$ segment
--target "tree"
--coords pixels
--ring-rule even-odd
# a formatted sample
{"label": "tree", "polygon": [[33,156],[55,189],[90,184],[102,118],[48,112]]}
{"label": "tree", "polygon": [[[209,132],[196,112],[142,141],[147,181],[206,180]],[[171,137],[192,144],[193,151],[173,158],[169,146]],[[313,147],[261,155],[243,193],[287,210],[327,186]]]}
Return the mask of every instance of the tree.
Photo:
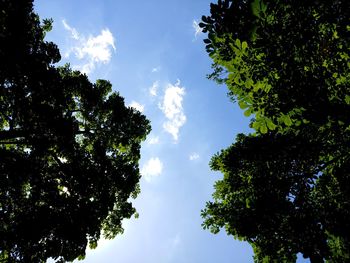
{"label": "tree", "polygon": [[202,214],[204,221],[203,226],[215,233],[223,227],[236,238],[248,241],[254,248],[256,262],[295,262],[297,253],[301,253],[313,262],[346,262],[350,260],[350,205],[350,173],[349,169],[350,155],[350,56],[350,5],[343,0],[323,1],[305,1],[219,0],[217,4],[211,4],[211,15],[202,17],[201,27],[209,36],[204,40],[208,52],[213,61],[213,73],[208,76],[220,83],[225,83],[229,90],[228,96],[242,108],[245,116],[253,116],[250,125],[256,132],[249,135],[239,135],[231,147],[214,156],[211,162],[211,168],[223,172],[224,178],[215,184],[214,200],[208,203]]}
{"label": "tree", "polygon": [[50,257],[61,262],[84,257],[87,244],[92,248],[96,247],[102,233],[107,239],[123,232],[122,219],[131,217],[135,212],[129,197],[135,198],[139,191],[139,172],[140,144],[150,131],[150,123],[141,113],[132,108],[125,106],[123,98],[117,93],[112,93],[111,83],[104,80],[97,80],[94,84],[89,81],[86,75],[71,70],[69,66],[57,67],[53,65],[61,59],[56,44],[44,41],[45,33],[51,29],[52,20],[45,20],[41,24],[39,17],[34,13],[32,0],[14,1],[6,0],[0,2],[0,191],[0,262],[45,262]]}

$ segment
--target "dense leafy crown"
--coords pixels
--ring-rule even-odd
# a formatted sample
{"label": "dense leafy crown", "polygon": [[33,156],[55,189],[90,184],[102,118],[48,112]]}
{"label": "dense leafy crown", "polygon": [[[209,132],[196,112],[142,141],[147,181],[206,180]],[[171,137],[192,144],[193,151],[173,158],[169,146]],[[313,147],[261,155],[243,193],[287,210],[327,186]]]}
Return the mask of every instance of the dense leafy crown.
{"label": "dense leafy crown", "polygon": [[219,0],[217,4],[211,4],[211,15],[202,17],[200,25],[209,37],[204,40],[208,52],[213,61],[213,72],[209,77],[227,85],[230,99],[238,102],[246,117],[252,115],[251,126],[256,132],[250,135],[240,135],[232,146],[213,157],[211,167],[224,173],[224,179],[215,184],[214,202],[207,203],[207,208],[203,210],[204,226],[216,233],[223,226],[228,233],[251,243],[254,248],[256,262],[294,262],[299,251],[313,262],[345,262],[349,261],[350,241],[350,187],[350,29],[350,6],[347,0],[302,1],[296,0],[281,1],[243,0]]}
{"label": "dense leafy crown", "polygon": [[87,76],[72,70],[68,66],[58,67],[52,65],[60,60],[59,50],[55,44],[44,41],[45,33],[51,29],[51,20],[46,20],[42,23],[34,12],[31,0],[16,1],[2,0],[0,4],[0,194],[0,262],[44,262],[50,257],[61,261],[84,257],[87,244],[94,249],[102,232],[109,239],[122,232],[122,219],[130,217],[136,212],[129,200],[130,196],[135,197],[138,192],[140,145],[150,130],[149,121],[137,111],[125,106],[123,98],[112,92],[111,84],[104,80],[99,80],[94,84],[89,82]]}
{"label": "dense leafy crown", "polygon": [[238,101],[239,105],[246,110],[245,115],[255,114],[254,128],[263,133],[275,129],[279,126],[283,129],[287,126],[297,126],[304,122],[310,121],[322,125],[328,123],[328,119],[336,119],[340,121],[348,121],[347,109],[350,103],[349,86],[349,46],[350,30],[349,19],[350,7],[347,1],[269,1],[263,2],[259,0],[251,1],[221,1],[216,5],[212,4],[211,8],[212,16],[203,18],[202,26],[204,32],[208,32],[208,37],[205,41],[207,50],[213,59],[215,71],[212,77],[219,79],[224,77],[230,91],[230,96]]}

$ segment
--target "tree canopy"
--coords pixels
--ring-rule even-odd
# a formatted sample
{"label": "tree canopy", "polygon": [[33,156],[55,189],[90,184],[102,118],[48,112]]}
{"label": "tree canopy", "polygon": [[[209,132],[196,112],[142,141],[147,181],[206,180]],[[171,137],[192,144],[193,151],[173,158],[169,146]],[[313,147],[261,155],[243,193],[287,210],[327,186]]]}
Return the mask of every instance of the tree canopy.
{"label": "tree canopy", "polygon": [[205,40],[207,52],[213,60],[213,72],[209,77],[228,86],[228,96],[242,108],[245,116],[252,116],[250,125],[255,132],[248,135],[239,135],[233,145],[212,157],[211,168],[223,172],[224,178],[215,184],[214,200],[208,203],[202,214],[204,221],[203,226],[215,233],[224,227],[227,233],[239,239],[248,241],[254,248],[256,262],[295,262],[297,253],[301,253],[313,262],[346,262],[350,260],[350,187],[350,51],[350,4],[343,0],[321,1],[305,1],[219,0],[217,4],[211,4],[211,15],[202,17],[201,28],[209,35]]}
{"label": "tree canopy", "polygon": [[34,13],[32,0],[16,1],[5,0],[0,2],[0,198],[0,262],[45,262],[50,257],[58,261],[69,261],[84,257],[86,246],[95,247],[102,234],[107,238],[112,238],[123,231],[122,220],[131,217],[135,212],[129,197],[135,198],[139,191],[140,174],[138,164],[140,156],[140,144],[150,131],[150,123],[139,111],[125,106],[124,100],[118,93],[112,92],[111,83],[101,79],[92,84],[85,75],[66,66],[58,67],[54,66],[60,59],[60,52],[55,44],[44,40],[45,35],[51,28],[52,20],[40,21],[38,15]]}

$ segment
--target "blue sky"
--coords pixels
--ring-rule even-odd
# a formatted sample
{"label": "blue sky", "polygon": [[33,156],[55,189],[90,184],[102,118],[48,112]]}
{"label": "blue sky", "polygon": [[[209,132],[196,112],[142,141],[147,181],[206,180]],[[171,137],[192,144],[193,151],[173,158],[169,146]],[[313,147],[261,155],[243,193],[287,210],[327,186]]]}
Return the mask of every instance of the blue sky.
{"label": "blue sky", "polygon": [[221,174],[210,171],[208,163],[212,155],[231,144],[238,132],[249,132],[248,125],[249,119],[244,117],[242,111],[226,97],[226,88],[206,79],[206,74],[210,73],[211,61],[206,52],[202,40],[204,35],[195,28],[202,15],[209,14],[210,0],[179,0],[175,1],[161,0],[134,1],[92,0],[87,1],[55,0],[36,0],[35,9],[42,18],[54,18],[53,31],[47,35],[47,39],[55,42],[60,47],[63,63],[70,62],[72,67],[86,72],[92,82],[99,78],[111,80],[115,91],[120,92],[127,104],[140,109],[152,123],[152,132],[142,146],[142,155],[140,166],[143,176],[141,180],[141,195],[133,202],[140,216],[136,219],[124,221],[125,233],[110,241],[101,240],[97,249],[87,252],[87,258],[82,262],[165,263],[172,262],[181,263],[200,262],[239,263],[252,262],[252,250],[247,243],[236,241],[223,231],[219,235],[214,235],[202,229],[200,211],[211,198],[214,181],[221,179]]}

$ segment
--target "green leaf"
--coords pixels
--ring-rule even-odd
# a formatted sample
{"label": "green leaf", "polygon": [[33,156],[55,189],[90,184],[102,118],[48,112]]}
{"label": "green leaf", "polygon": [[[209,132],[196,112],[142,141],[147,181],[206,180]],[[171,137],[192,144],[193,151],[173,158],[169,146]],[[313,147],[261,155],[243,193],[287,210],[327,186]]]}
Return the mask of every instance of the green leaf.
{"label": "green leaf", "polygon": [[[97,247],[97,241],[91,241],[89,244],[89,248],[92,249],[96,249]],[[83,260],[85,257],[84,255],[84,257]]]}
{"label": "green leaf", "polygon": [[260,128],[261,124],[259,122],[255,121],[254,123],[253,121],[252,128],[255,129],[257,132]]}
{"label": "green leaf", "polygon": [[262,134],[266,134],[268,131],[267,126],[265,124],[261,124],[260,127],[260,131]]}
{"label": "green leaf", "polygon": [[346,95],[345,97],[345,101],[349,106],[350,104],[350,96],[348,95]]}
{"label": "green leaf", "polygon": [[235,44],[239,49],[242,47],[240,39],[236,39]]}
{"label": "green leaf", "polygon": [[252,111],[252,109],[250,108],[248,109],[244,112],[244,114],[247,118],[248,117],[251,115]]}
{"label": "green leaf", "polygon": [[269,119],[267,119],[266,122],[267,126],[269,130],[275,130],[277,126]]}
{"label": "green leaf", "polygon": [[250,204],[251,203],[249,198],[248,197],[245,201],[246,203],[246,207],[249,208],[251,207]]}
{"label": "green leaf", "polygon": [[236,84],[240,84],[240,76],[238,73],[234,78],[234,83]]}
{"label": "green leaf", "polygon": [[292,124],[292,122],[289,116],[287,115],[286,114],[283,118],[283,121],[286,126],[291,126]]}
{"label": "green leaf", "polygon": [[254,16],[259,17],[260,9],[260,1],[258,0],[253,0],[255,1],[251,4],[252,10],[252,12]]}
{"label": "green leaf", "polygon": [[253,85],[253,91],[256,92],[264,86],[260,83],[262,82],[259,82]]}
{"label": "green leaf", "polygon": [[246,80],[244,84],[247,89],[250,89],[252,86],[252,80],[250,79],[248,80]]}
{"label": "green leaf", "polygon": [[249,78],[249,79],[246,80],[245,84],[246,88],[250,88],[254,86],[254,81],[253,80]]}
{"label": "green leaf", "polygon": [[260,12],[265,13],[267,9],[267,5],[262,2],[264,1],[260,0],[253,0],[255,1],[251,4],[253,16],[254,14],[256,17],[260,17]]}
{"label": "green leaf", "polygon": [[243,41],[242,44],[242,49],[245,50],[248,46],[247,42],[245,41]]}
{"label": "green leaf", "polygon": [[85,255],[80,255],[76,258],[80,261],[81,260],[83,260],[85,259]]}
{"label": "green leaf", "polygon": [[264,90],[267,94],[271,89],[272,87],[270,84],[266,84]]}
{"label": "green leaf", "polygon": [[249,107],[249,105],[244,101],[239,101],[238,104],[241,109],[245,109]]}

